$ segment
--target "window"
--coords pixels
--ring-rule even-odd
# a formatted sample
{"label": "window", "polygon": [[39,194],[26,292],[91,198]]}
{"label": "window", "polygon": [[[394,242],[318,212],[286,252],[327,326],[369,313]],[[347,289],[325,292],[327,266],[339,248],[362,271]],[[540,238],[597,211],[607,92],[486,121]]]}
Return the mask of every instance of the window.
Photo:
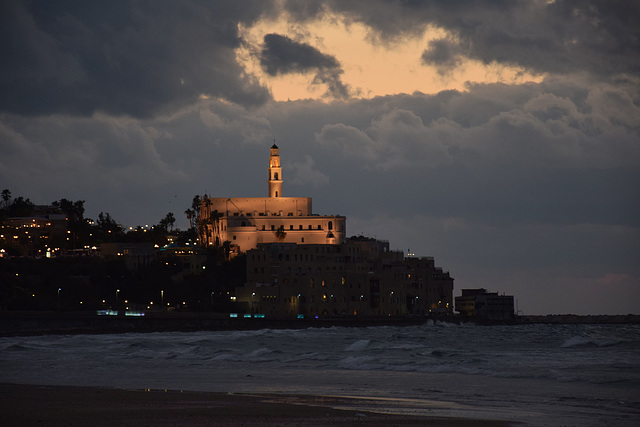
{"label": "window", "polygon": [[301,225],[299,225],[299,230],[302,230],[303,228],[303,226]]}
{"label": "window", "polygon": [[329,221],[328,224],[328,230],[332,230],[333,229],[333,225],[332,221]]}
{"label": "window", "polygon": [[236,235],[233,235],[233,240],[236,240]]}
{"label": "window", "polygon": [[304,243],[304,237],[301,238],[301,243]]}
{"label": "window", "polygon": [[271,230],[274,231],[275,230],[275,226],[273,225],[271,225]]}
{"label": "window", "polygon": [[275,172],[274,177],[275,180],[278,180],[278,174],[279,173]]}
{"label": "window", "polygon": [[290,225],[290,230],[293,230],[294,229],[293,225]]}

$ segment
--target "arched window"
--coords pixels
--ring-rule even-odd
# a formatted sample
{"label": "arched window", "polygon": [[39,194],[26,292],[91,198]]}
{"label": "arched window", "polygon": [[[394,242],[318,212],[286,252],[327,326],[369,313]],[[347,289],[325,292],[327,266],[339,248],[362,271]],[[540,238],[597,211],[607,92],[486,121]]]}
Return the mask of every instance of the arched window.
{"label": "arched window", "polygon": [[275,197],[279,197],[278,192],[277,190],[275,193]]}
{"label": "arched window", "polygon": [[278,174],[279,173],[275,172],[274,177],[275,180],[278,180]]}
{"label": "arched window", "polygon": [[329,221],[328,224],[328,229],[331,230],[333,229],[333,225],[332,221]]}

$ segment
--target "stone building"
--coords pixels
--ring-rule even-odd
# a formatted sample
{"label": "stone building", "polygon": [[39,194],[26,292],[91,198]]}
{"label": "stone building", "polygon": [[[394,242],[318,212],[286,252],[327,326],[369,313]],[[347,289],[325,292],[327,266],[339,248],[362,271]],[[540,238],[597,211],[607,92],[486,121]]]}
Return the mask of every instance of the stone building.
{"label": "stone building", "polygon": [[244,287],[235,289],[237,301],[246,313],[261,314],[270,317],[321,316],[378,316],[443,315],[452,314],[453,277],[435,266],[433,258],[404,258],[402,251],[390,251],[388,242],[359,236],[350,238],[340,245],[320,244],[299,245],[291,243],[259,244],[257,248],[247,251],[247,282]]}
{"label": "stone building", "polygon": [[455,308],[461,315],[475,319],[488,320],[510,320],[514,318],[514,297],[510,295],[500,295],[496,292],[489,292],[485,289],[462,289],[462,295],[455,298]]}
{"label": "stone building", "polygon": [[245,198],[209,197],[205,196],[202,201],[200,212],[201,223],[205,225],[201,243],[205,246],[219,246],[227,241],[231,243],[232,255],[253,249],[263,243],[293,243],[301,245],[318,244],[338,245],[346,241],[346,217],[338,215],[322,215],[312,214],[312,199],[308,197],[283,197],[283,177],[278,147],[274,144],[270,150],[268,173],[268,197]]}

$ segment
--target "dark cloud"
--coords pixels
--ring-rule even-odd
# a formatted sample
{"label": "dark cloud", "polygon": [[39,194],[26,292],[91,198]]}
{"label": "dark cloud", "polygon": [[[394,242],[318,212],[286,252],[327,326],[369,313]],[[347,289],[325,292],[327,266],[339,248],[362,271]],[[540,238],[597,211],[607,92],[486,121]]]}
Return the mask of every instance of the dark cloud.
{"label": "dark cloud", "polygon": [[437,70],[440,75],[445,75],[450,73],[462,63],[463,59],[459,45],[453,40],[445,38],[430,41],[428,47],[423,53],[421,57],[424,64],[435,65]]}
{"label": "dark cloud", "polygon": [[[454,35],[467,56],[488,63],[494,62],[525,67],[536,72],[564,73],[571,72],[587,72],[607,76],[623,73],[638,74],[640,70],[640,13],[640,3],[630,1],[578,0],[536,1],[458,1],[452,2],[424,1],[389,2],[381,0],[342,1],[331,0],[321,2],[324,8],[340,14],[352,21],[365,23],[381,39],[400,40],[404,37],[422,33],[429,24],[446,29]],[[323,10],[320,6],[299,8],[299,1],[290,1],[288,6],[299,20],[316,18]]]}
{"label": "dark cloud", "polygon": [[[0,159],[0,182],[14,193],[43,203],[63,197],[86,200],[88,217],[106,210],[122,223],[133,226],[159,220],[167,211],[175,212],[180,227],[185,227],[184,211],[195,194],[248,197],[265,196],[268,148],[276,137],[284,164],[284,195],[313,197],[315,212],[348,215],[348,235],[361,233],[390,241],[392,247],[434,257],[456,277],[456,288],[482,286],[515,294],[526,312],[595,312],[601,301],[614,299],[605,292],[591,306],[570,296],[579,283],[596,284],[602,277],[630,277],[616,293],[629,296],[640,275],[635,261],[640,254],[640,198],[638,194],[640,147],[637,142],[640,116],[637,112],[638,86],[634,80],[615,84],[557,77],[539,83],[515,86],[497,84],[469,86],[466,92],[402,95],[336,103],[307,101],[270,103],[253,110],[216,100],[206,100],[168,116],[138,120],[104,115],[81,118],[60,115],[32,118],[0,114],[0,139],[3,143]],[[530,287],[565,303],[549,307]],[[607,306],[606,312],[634,311],[630,305]]]}
{"label": "dark cloud", "polygon": [[296,42],[288,37],[277,34],[266,34],[264,38],[264,44],[260,56],[260,64],[266,73],[273,76],[292,73],[298,73],[303,74],[312,72],[316,73],[311,84],[327,84],[327,95],[340,99],[346,99],[349,94],[349,89],[341,80],[342,70],[339,63],[334,56],[324,54],[317,49],[305,43]]}
{"label": "dark cloud", "polygon": [[236,61],[234,49],[240,45],[237,27],[238,22],[250,22],[261,16],[262,11],[270,7],[268,2],[243,2],[242,7],[232,1],[211,3],[207,2],[133,1],[95,2],[3,1],[0,5],[0,55],[3,59],[0,69],[0,111],[30,115],[57,112],[86,115],[99,111],[144,117],[194,102],[202,94],[219,97],[247,106],[258,105],[269,99],[268,91],[243,74],[242,69]]}
{"label": "dark cloud", "polygon": [[333,68],[337,68],[340,66],[338,61],[333,56],[324,54],[315,48],[307,44],[296,42],[288,37],[277,34],[268,34],[264,36],[264,46],[260,58],[260,63],[264,70],[270,75],[275,76],[280,74],[295,73],[304,73],[318,69]]}
{"label": "dark cloud", "polygon": [[[285,196],[313,196],[315,212],[348,215],[348,235],[361,233],[390,241],[392,247],[432,256],[456,278],[456,288],[483,287],[515,294],[525,312],[637,313],[640,246],[640,80],[638,74],[637,2],[541,1],[470,2],[288,1],[284,3],[298,22],[338,11],[349,21],[369,24],[372,39],[402,41],[406,35],[420,34],[430,24],[452,33],[426,46],[422,59],[448,73],[461,57],[518,65],[550,74],[538,84],[467,84],[464,90],[394,95],[359,100],[270,102],[267,90],[245,75],[235,56],[239,23],[249,24],[278,10],[269,2],[185,2],[125,1],[105,2],[0,1],[0,181],[4,187],[39,204],[65,198],[85,200],[89,218],[106,210],[126,226],[156,222],[171,210],[183,228],[187,225],[183,213],[195,194],[247,197],[265,196],[268,148],[276,138],[283,159]],[[338,60],[312,47],[274,34],[265,40],[264,65],[273,75],[308,74],[335,98],[347,95]]]}

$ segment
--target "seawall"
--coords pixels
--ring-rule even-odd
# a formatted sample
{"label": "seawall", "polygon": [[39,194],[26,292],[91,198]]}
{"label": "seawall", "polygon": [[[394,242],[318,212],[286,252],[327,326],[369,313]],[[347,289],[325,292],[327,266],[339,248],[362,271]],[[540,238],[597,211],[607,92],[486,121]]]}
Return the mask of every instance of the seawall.
{"label": "seawall", "polygon": [[422,325],[433,320],[450,323],[458,323],[467,322],[490,326],[500,324],[516,325],[521,324],[640,324],[640,315],[608,315],[588,316],[568,315],[522,316],[510,321],[491,321],[454,316],[431,318],[422,316],[372,317],[355,316],[308,318],[258,318],[232,317],[226,313],[151,312],[139,317],[120,315],[98,315],[94,312],[15,312],[5,311],[0,313],[0,336],[10,336],[60,334],[150,332],[180,331],[185,332],[213,330],[294,329],[301,329],[313,327],[359,327],[382,326],[403,326]]}

